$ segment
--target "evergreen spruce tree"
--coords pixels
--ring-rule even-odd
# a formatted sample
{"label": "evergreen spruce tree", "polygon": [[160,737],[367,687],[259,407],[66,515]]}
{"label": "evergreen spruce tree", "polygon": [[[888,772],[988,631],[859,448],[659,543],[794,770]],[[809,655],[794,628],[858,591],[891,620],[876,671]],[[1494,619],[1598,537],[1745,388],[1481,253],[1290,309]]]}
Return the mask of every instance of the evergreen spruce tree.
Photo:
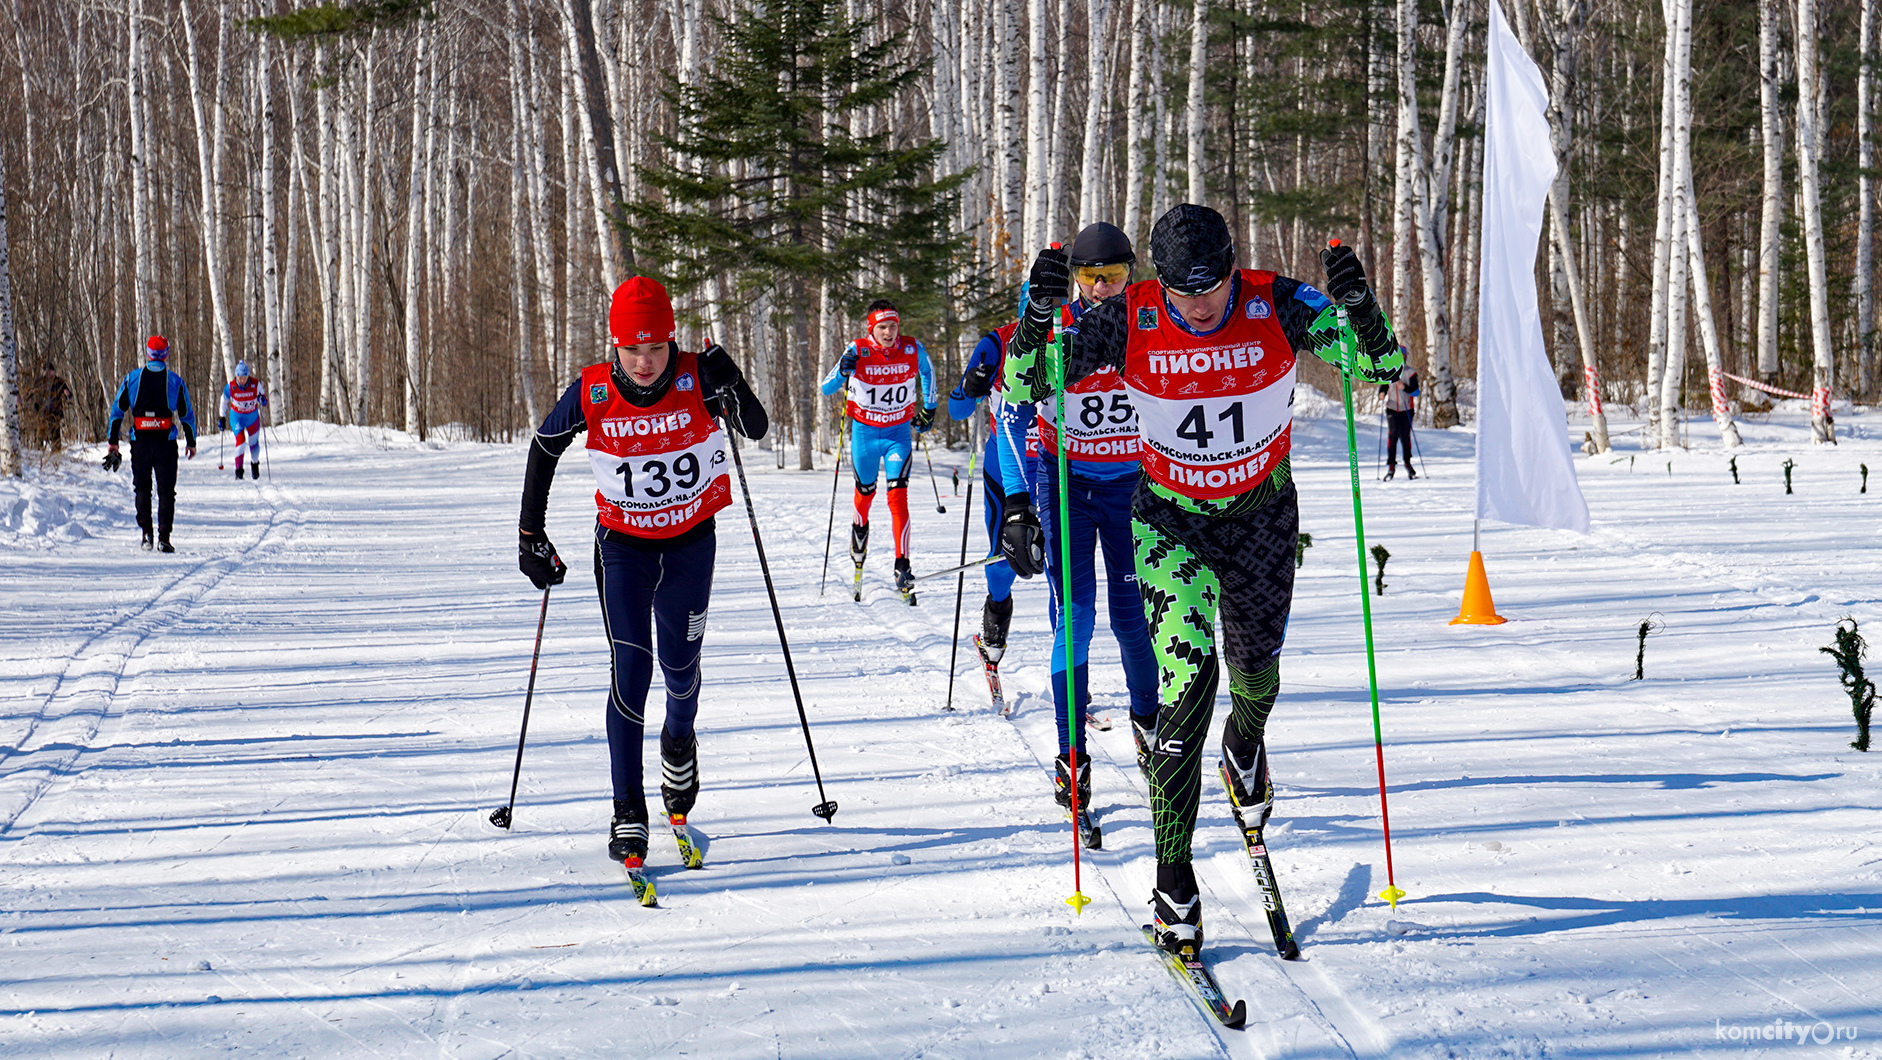
{"label": "evergreen spruce tree", "polygon": [[[852,312],[885,293],[895,298],[908,326],[939,348],[957,316],[979,322],[993,303],[984,277],[959,282],[966,239],[950,231],[958,187],[968,174],[935,177],[943,142],[900,135],[896,129],[852,136],[849,118],[913,91],[923,70],[902,33],[869,44],[870,20],[848,18],[843,3],[827,0],[739,2],[727,17],[715,17],[723,45],[695,84],[668,83],[678,132],[662,139],[667,157],[642,169],[646,185],[656,196],[631,207],[643,266],[657,272],[679,292],[694,291],[715,275],[729,278],[736,297],[771,291],[790,316],[790,363],[798,438],[811,438],[819,356],[809,347],[808,320],[815,294],[825,280]],[[799,468],[810,468],[808,446],[800,446]],[[893,277],[896,289],[883,291],[877,276]],[[835,336],[821,336],[822,345],[834,347]]]}

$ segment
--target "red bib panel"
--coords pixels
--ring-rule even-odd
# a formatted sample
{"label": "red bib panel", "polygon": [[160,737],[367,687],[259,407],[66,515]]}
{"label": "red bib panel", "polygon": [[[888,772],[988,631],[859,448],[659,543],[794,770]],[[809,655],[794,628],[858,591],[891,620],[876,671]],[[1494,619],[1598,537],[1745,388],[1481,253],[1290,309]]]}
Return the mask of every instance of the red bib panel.
{"label": "red bib panel", "polygon": [[585,367],[581,379],[588,453],[598,486],[596,497],[599,522],[609,528],[638,538],[671,538],[692,529],[730,503],[729,456],[723,432],[708,414],[701,396],[695,353],[681,352],[668,393],[652,406],[641,408],[630,404],[613,385],[611,362]]}
{"label": "red bib panel", "polygon": [[245,386],[232,381],[228,385],[228,398],[230,411],[234,413],[247,414],[255,412],[259,406],[260,381],[251,375],[249,383]]}
{"label": "red bib panel", "polygon": [[854,421],[872,426],[891,426],[911,421],[921,397],[918,345],[912,338],[901,336],[895,346],[885,349],[866,336],[855,341],[859,359],[847,383],[847,414]]}
{"label": "red bib panel", "polygon": [[1208,337],[1197,337],[1172,320],[1160,286],[1155,280],[1133,284],[1128,291],[1126,324],[1129,337],[1123,379],[1142,429],[1142,469],[1156,482],[1186,497],[1215,500],[1242,493],[1263,481],[1290,448],[1296,357],[1277,320],[1270,272],[1239,269],[1237,289],[1224,324]]}

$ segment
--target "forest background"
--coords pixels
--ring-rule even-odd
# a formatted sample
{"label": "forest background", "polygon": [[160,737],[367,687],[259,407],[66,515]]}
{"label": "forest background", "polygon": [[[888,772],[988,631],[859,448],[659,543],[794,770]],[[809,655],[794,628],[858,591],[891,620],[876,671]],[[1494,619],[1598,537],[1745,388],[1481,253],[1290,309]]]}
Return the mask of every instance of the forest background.
{"label": "forest background", "polygon": [[[150,334],[165,334],[204,409],[242,358],[271,385],[274,415],[504,439],[531,428],[582,366],[605,357],[607,294],[627,274],[650,273],[670,282],[683,311],[682,346],[724,343],[774,407],[778,466],[833,448],[833,403],[814,391],[873,297],[897,299],[948,390],[980,333],[1010,317],[1030,257],[1095,219],[1116,222],[1135,239],[1148,278],[1148,228],[1170,204],[1197,200],[1222,210],[1238,239],[1240,264],[1320,280],[1317,251],[1332,236],[1356,246],[1425,380],[1428,418],[1440,426],[1471,416],[1483,148],[1485,0],[959,0],[386,0],[298,5],[272,0],[0,0],[8,62],[0,71],[0,324],[6,324],[6,448],[18,452],[21,392],[51,368],[76,392],[66,438],[102,439],[108,401]],[[1685,410],[1710,410],[1729,445],[1732,418],[1768,400],[1727,373],[1815,397],[1823,441],[1833,400],[1874,398],[1872,55],[1877,1],[1505,0],[1504,13],[1545,77],[1559,174],[1536,267],[1546,338],[1565,399],[1633,405],[1647,446],[1686,444]],[[1302,378],[1329,391],[1337,377],[1309,358]],[[974,428],[942,419],[943,438],[961,442]]]}

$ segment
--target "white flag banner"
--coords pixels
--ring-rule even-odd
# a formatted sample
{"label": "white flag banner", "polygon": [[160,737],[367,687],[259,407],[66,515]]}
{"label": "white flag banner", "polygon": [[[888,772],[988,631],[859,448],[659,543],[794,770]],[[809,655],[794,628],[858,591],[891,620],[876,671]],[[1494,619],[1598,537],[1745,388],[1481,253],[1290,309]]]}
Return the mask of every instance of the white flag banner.
{"label": "white flag banner", "polygon": [[1542,76],[1507,25],[1498,0],[1492,0],[1487,62],[1486,151],[1484,165],[1478,373],[1477,516],[1481,519],[1587,532],[1590,516],[1578,484],[1566,432],[1564,403],[1544,346],[1534,272],[1547,193],[1557,169],[1545,114],[1548,99]]}

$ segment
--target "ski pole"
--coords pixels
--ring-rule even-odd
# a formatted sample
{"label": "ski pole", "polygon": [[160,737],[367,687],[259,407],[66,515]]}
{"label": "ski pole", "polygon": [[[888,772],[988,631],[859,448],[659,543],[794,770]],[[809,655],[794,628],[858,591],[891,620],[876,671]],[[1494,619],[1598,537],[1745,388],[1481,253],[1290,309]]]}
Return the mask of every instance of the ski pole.
{"label": "ski pole", "polygon": [[[1352,380],[1357,349],[1346,304],[1335,303],[1343,331],[1353,344],[1343,353],[1341,368],[1355,527],[1367,664],[1381,801],[1381,819],[1389,886],[1379,894],[1395,909],[1397,903],[1406,893],[1396,887],[1390,843],[1389,822],[1373,631],[1366,568],[1367,555],[1364,536],[1360,484],[1357,460],[1356,433]],[[1338,246],[1337,240],[1329,245]]]}
{"label": "ski pole", "polygon": [[510,829],[518,784],[535,682],[550,591],[550,587],[544,587],[538,627],[529,675],[521,729],[513,773],[512,788],[508,803],[492,812],[488,818],[493,825],[506,830]]}
{"label": "ski pole", "polygon": [[834,515],[841,469],[844,443],[848,432],[839,428],[839,445],[833,470],[833,479],[829,518],[826,533],[826,549],[823,567],[823,574],[820,578],[819,596],[823,596],[827,577],[827,572],[833,535]]}
{"label": "ski pole", "polygon": [[[1079,915],[1091,899],[1082,894],[1082,837],[1080,823],[1078,741],[1083,729],[1076,723],[1077,699],[1074,672],[1070,615],[1071,565],[1068,446],[1061,438],[1057,458],[1058,516],[1056,530],[1060,548],[1060,621],[1065,664],[1064,677],[1067,703],[1068,761],[1070,769],[1070,800],[1073,820],[1072,839],[1074,854],[1074,893],[1066,900]],[[1075,329],[1061,331],[1058,342],[1047,348],[1054,358],[1057,389],[1057,423],[1065,424],[1065,375]]]}
{"label": "ski pole", "polygon": [[968,562],[936,571],[914,576],[913,580],[917,582],[959,573],[996,562],[1003,557],[998,553],[994,553]]}
{"label": "ski pole", "polygon": [[947,510],[945,506],[941,501],[930,451],[924,437],[920,443],[930,472],[931,486],[933,488],[936,501],[937,513],[945,514]]}
{"label": "ski pole", "polygon": [[218,430],[218,471],[225,470],[224,453],[224,444],[226,433],[226,419],[222,428]]}
{"label": "ski pole", "polygon": [[978,454],[970,454],[968,486],[963,518],[963,533],[960,557],[963,564],[958,568],[957,595],[953,636],[951,641],[949,686],[943,711],[952,711],[952,692],[954,687],[958,657],[959,630],[964,592],[964,581],[967,568],[966,557],[970,532],[974,461]]}
{"label": "ski pole", "polygon": [[722,421],[744,499],[750,525],[785,663],[806,743],[810,761],[821,801],[811,809],[813,814],[830,822],[838,808],[836,803],[826,796],[811,736],[806,713],[783,624],[780,610],[755,514],[755,510],[736,439],[731,437],[730,426]]}

